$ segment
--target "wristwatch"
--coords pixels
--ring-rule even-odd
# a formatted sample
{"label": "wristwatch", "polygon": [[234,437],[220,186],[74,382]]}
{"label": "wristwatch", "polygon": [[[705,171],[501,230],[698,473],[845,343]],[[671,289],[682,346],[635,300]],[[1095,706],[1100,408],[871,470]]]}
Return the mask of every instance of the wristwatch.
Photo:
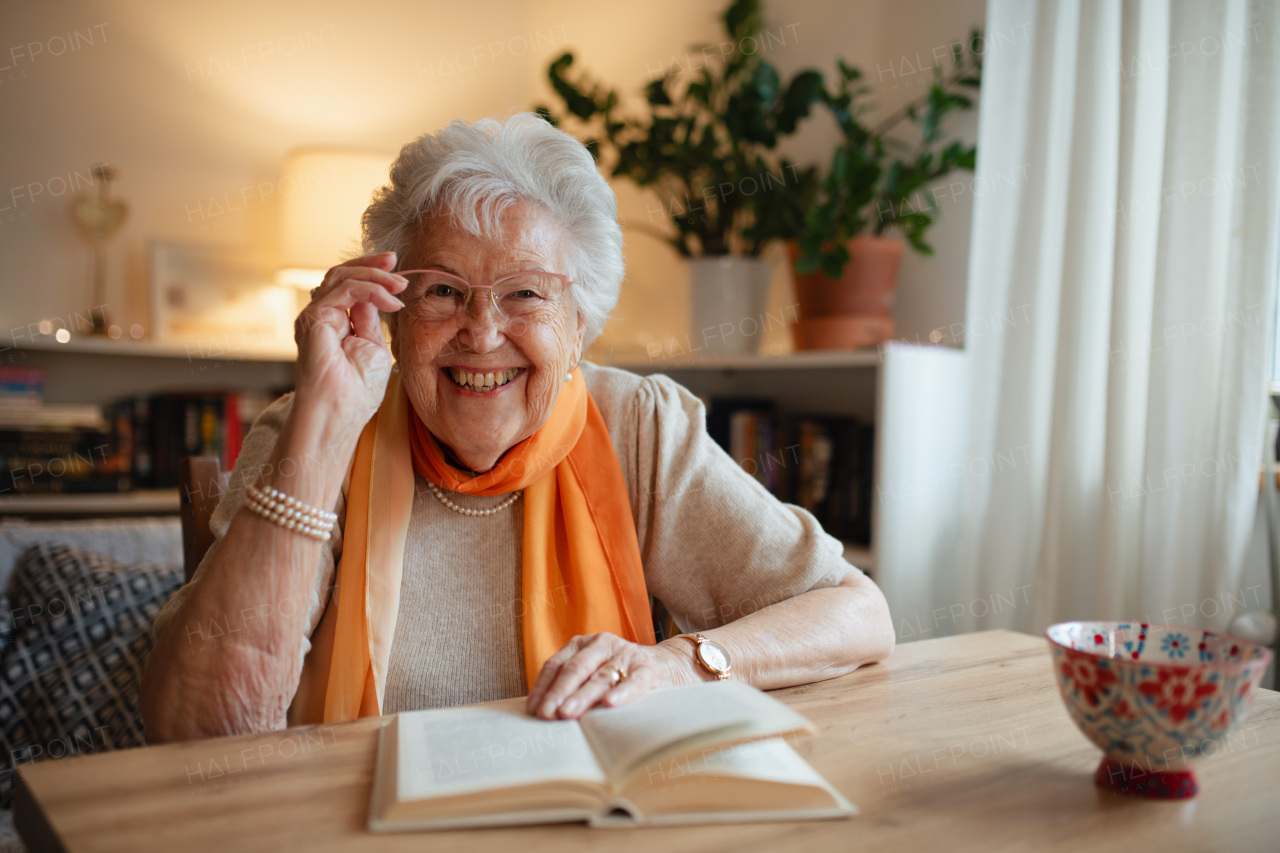
{"label": "wristwatch", "polygon": [[717,680],[729,680],[732,665],[731,658],[728,652],[724,647],[700,633],[681,633],[674,638],[687,638],[695,642],[694,656],[698,663],[706,670],[716,676]]}

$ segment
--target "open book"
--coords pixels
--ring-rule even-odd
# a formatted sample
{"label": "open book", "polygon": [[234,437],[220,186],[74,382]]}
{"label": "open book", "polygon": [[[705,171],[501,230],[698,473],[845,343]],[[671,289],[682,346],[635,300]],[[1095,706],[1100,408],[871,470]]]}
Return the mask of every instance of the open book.
{"label": "open book", "polygon": [[788,745],[783,736],[814,731],[804,717],[757,689],[735,682],[725,681],[656,691],[620,708],[591,710],[578,721],[541,721],[525,714],[523,699],[398,714],[381,732],[368,828],[387,831],[583,821],[596,825],[662,824],[824,818],[856,814],[856,810]]}

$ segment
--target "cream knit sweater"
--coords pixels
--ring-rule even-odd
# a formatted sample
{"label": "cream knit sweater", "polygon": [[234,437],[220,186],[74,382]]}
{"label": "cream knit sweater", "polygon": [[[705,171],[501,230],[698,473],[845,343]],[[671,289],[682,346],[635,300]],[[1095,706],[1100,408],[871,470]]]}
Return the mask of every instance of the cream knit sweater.
{"label": "cream knit sweater", "polygon": [[[710,439],[705,430],[703,405],[695,396],[665,376],[644,377],[583,362],[582,375],[605,420],[626,481],[649,593],[664,602],[683,631],[709,629],[813,588],[833,586],[854,568],[842,559],[840,542],[825,534],[811,514],[776,500]],[[522,502],[488,517],[463,516],[442,506],[419,476],[405,549],[400,600],[382,708],[384,714],[526,695],[521,619],[529,604],[521,597]],[[265,410],[247,435],[228,490],[211,519],[215,551],[244,499],[244,486],[257,480],[293,402],[290,394]],[[313,632],[328,602],[336,556],[340,556],[344,503],[340,498],[336,531],[323,551],[320,581],[306,605]],[[211,563],[207,555],[190,584],[181,588],[156,619],[155,637]],[[449,493],[453,502],[466,507],[489,507],[501,502],[504,496],[476,498]],[[311,643],[300,637],[299,669]]]}

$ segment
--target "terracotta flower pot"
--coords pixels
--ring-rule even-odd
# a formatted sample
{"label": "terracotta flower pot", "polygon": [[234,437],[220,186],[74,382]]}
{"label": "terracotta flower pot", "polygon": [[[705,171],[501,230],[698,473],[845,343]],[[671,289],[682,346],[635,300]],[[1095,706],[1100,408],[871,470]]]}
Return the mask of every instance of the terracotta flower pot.
{"label": "terracotta flower pot", "polygon": [[[903,244],[887,237],[860,236],[849,241],[850,259],[841,278],[834,281],[821,272],[805,274],[793,273],[799,309],[799,320],[792,330],[797,349],[853,349],[878,345],[893,336],[891,310],[897,275],[903,252]],[[793,270],[799,255],[798,245],[793,241],[787,244]]]}
{"label": "terracotta flower pot", "polygon": [[877,346],[892,337],[894,326],[893,319],[853,314],[808,318],[800,317],[792,327],[793,339],[797,350],[824,350],[855,349]]}

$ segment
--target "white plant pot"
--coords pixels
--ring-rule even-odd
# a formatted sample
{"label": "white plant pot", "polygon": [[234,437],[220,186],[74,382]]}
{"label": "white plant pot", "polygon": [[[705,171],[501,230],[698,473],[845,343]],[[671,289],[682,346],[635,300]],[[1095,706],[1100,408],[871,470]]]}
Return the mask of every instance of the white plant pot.
{"label": "white plant pot", "polygon": [[730,354],[759,354],[767,326],[765,315],[772,269],[770,262],[756,258],[717,256],[689,260],[691,312],[689,337],[693,348]]}

